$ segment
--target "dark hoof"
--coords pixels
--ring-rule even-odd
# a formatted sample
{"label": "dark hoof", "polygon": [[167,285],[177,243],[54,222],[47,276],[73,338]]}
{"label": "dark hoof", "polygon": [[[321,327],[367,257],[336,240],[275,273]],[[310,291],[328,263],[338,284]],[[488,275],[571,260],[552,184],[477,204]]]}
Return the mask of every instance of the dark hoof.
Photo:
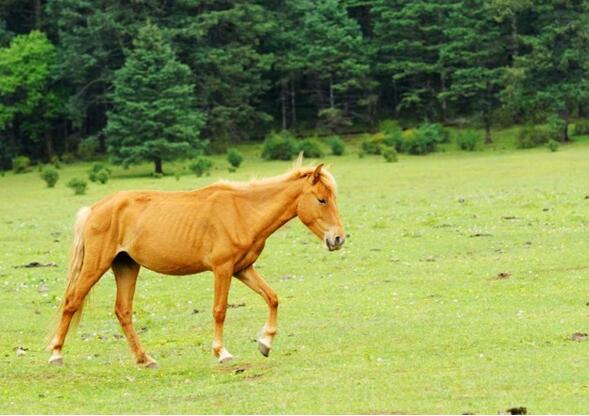
{"label": "dark hoof", "polygon": [[258,348],[260,352],[263,356],[268,357],[270,352],[270,350],[271,348],[262,342],[260,341],[258,341]]}

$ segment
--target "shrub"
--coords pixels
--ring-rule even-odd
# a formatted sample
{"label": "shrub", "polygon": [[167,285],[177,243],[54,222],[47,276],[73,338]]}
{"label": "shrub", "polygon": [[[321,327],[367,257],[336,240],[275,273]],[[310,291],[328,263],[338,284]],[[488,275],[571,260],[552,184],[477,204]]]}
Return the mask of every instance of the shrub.
{"label": "shrub", "polygon": [[244,158],[243,154],[237,149],[235,148],[229,148],[227,154],[227,159],[231,166],[235,168],[238,168],[241,164]]}
{"label": "shrub", "polygon": [[386,162],[390,162],[389,163],[398,161],[398,157],[396,149],[392,146],[388,146],[384,145],[382,148],[382,154]]}
{"label": "shrub", "polygon": [[57,170],[53,167],[49,166],[47,166],[42,169],[40,176],[47,184],[47,187],[52,188],[54,187],[57,182],[59,178],[59,174]]}
{"label": "shrub", "polygon": [[67,186],[73,190],[75,195],[80,195],[85,193],[87,188],[87,184],[86,180],[79,178],[72,178],[67,184]]}
{"label": "shrub", "polygon": [[61,161],[67,164],[70,164],[75,162],[76,161],[76,157],[72,153],[66,152],[61,155]]}
{"label": "shrub", "polygon": [[278,133],[272,132],[265,140],[263,145],[262,156],[264,159],[271,160],[290,160],[297,155],[299,148],[296,140],[287,132]]}
{"label": "shrub", "polygon": [[384,143],[384,137],[381,133],[376,135],[368,136],[364,138],[361,142],[361,153],[367,154],[380,155],[382,151],[382,146]]}
{"label": "shrub", "polygon": [[563,119],[555,115],[551,115],[547,120],[546,126],[550,135],[550,139],[558,139],[563,136],[563,133],[566,123]]}
{"label": "shrub", "polygon": [[106,184],[110,178],[111,170],[107,167],[99,163],[95,163],[92,167],[88,172],[88,176],[91,182],[98,182],[102,184]]}
{"label": "shrub", "polygon": [[552,138],[550,130],[545,126],[535,126],[529,125],[521,128],[517,136],[518,144],[519,148],[529,148],[536,147],[540,145],[545,144]]}
{"label": "shrub", "polygon": [[328,139],[328,143],[331,149],[332,154],[338,156],[342,156],[345,152],[345,144],[343,140],[338,136],[333,136]]}
{"label": "shrub", "polygon": [[60,161],[58,156],[54,155],[53,157],[52,155],[50,162],[56,169],[60,169],[61,167]]}
{"label": "shrub", "polygon": [[15,174],[19,174],[28,172],[30,169],[31,162],[29,158],[25,156],[18,156],[12,160],[12,167]]}
{"label": "shrub", "polygon": [[299,151],[302,151],[305,157],[312,158],[319,158],[323,157],[323,151],[321,147],[321,142],[316,138],[308,138],[299,142]]}
{"label": "shrub", "polygon": [[334,132],[344,127],[353,125],[350,119],[341,109],[335,108],[327,108],[319,111],[318,116],[320,121],[320,125]]}
{"label": "shrub", "polygon": [[589,135],[589,120],[578,120],[575,124],[574,128],[573,135],[577,136],[582,135]]}
{"label": "shrub", "polygon": [[552,152],[556,152],[558,150],[559,146],[559,142],[555,140],[552,139],[548,141],[546,145],[548,149]]}
{"label": "shrub", "polygon": [[98,138],[91,136],[81,141],[78,147],[78,154],[82,160],[91,160],[95,158],[100,144]]}
{"label": "shrub", "polygon": [[476,131],[471,130],[467,130],[459,133],[456,140],[458,145],[461,150],[470,151],[475,151],[481,139],[479,135]]}
{"label": "shrub", "polygon": [[189,166],[190,170],[195,173],[196,176],[200,177],[204,175],[209,175],[211,170],[213,166],[213,163],[211,159],[201,155],[191,162]]}

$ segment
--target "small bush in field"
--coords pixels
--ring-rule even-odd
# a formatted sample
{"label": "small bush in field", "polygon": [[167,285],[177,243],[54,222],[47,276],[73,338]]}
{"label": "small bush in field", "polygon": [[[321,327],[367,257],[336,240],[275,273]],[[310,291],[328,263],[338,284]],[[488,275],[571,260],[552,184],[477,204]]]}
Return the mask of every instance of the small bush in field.
{"label": "small bush in field", "polygon": [[107,167],[100,163],[95,163],[88,173],[88,176],[91,182],[98,182],[102,184],[106,184],[110,177],[111,170]]}
{"label": "small bush in field", "polygon": [[79,178],[72,178],[67,184],[68,187],[73,190],[75,195],[80,195],[85,194],[87,188],[87,184],[86,180]]}
{"label": "small bush in field", "polygon": [[308,138],[299,142],[299,151],[303,151],[304,157],[313,158],[318,158],[323,157],[323,151],[321,146],[321,142],[316,138]]}
{"label": "small bush in field", "polygon": [[262,157],[268,160],[291,160],[299,153],[299,147],[297,141],[287,132],[275,133],[277,132],[273,132],[267,136],[263,144]]}
{"label": "small bush in field", "polygon": [[481,140],[479,135],[476,131],[470,130],[459,133],[456,140],[458,145],[461,150],[470,151],[474,151],[477,147]]}
{"label": "small bush in field", "polygon": [[578,120],[575,124],[573,132],[573,135],[577,136],[582,135],[589,135],[589,120]]}
{"label": "small bush in field", "polygon": [[559,142],[555,140],[552,139],[548,141],[548,142],[546,145],[548,149],[552,152],[556,152],[559,148]]}
{"label": "small bush in field", "polygon": [[68,152],[61,154],[61,161],[66,164],[70,164],[75,162],[76,160],[76,158],[74,154]]}
{"label": "small bush in field", "polygon": [[197,176],[200,177],[204,175],[209,175],[212,168],[213,164],[212,160],[206,157],[201,155],[192,161],[189,166],[190,170]]}
{"label": "small bush in field", "polygon": [[390,163],[399,161],[398,160],[398,155],[396,149],[392,146],[388,146],[384,145],[382,148],[382,154],[386,162]]}
{"label": "small bush in field", "polygon": [[332,154],[338,156],[342,156],[345,152],[345,144],[343,140],[338,136],[333,136],[328,139],[328,143],[331,149]]}
{"label": "small bush in field", "polygon": [[519,148],[531,148],[539,146],[548,143],[549,140],[553,139],[551,130],[545,126],[537,126],[527,125],[529,126],[522,127],[519,132],[517,137],[518,143]]}
{"label": "small bush in field", "polygon": [[31,162],[29,158],[25,156],[18,156],[12,160],[12,167],[15,174],[19,174],[28,172],[30,169]]}
{"label": "small bush in field", "polygon": [[362,140],[360,145],[362,153],[367,154],[380,155],[382,151],[382,146],[384,143],[384,136],[380,134],[368,136]]}
{"label": "small bush in field", "polygon": [[243,161],[244,157],[242,153],[236,148],[229,148],[227,152],[227,159],[231,166],[236,169],[240,166]]}
{"label": "small bush in field", "polygon": [[41,171],[40,175],[41,177],[46,183],[48,188],[53,188],[57,182],[59,178],[59,174],[57,170],[53,167],[49,166],[45,166]]}
{"label": "small bush in field", "polygon": [[52,155],[50,162],[56,169],[60,169],[61,168],[61,164],[58,156],[54,155],[53,157]]}

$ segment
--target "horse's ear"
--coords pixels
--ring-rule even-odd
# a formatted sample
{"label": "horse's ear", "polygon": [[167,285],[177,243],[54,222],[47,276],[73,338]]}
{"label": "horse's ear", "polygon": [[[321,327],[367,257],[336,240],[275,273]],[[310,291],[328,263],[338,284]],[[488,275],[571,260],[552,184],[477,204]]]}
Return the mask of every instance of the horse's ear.
{"label": "horse's ear", "polygon": [[313,173],[313,182],[311,183],[315,184],[320,180],[321,174],[321,170],[324,165],[325,164],[321,163],[315,169]]}

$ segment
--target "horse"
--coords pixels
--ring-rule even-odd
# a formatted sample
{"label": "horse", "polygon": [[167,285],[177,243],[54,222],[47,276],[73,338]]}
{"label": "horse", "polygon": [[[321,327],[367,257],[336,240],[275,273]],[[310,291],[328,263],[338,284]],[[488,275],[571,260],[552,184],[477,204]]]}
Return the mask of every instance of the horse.
{"label": "horse", "polygon": [[113,271],[117,287],[115,312],[137,364],[149,368],[157,368],[157,363],[143,348],[132,323],[132,307],[137,278],[141,266],[161,274],[172,275],[184,275],[210,271],[214,272],[214,298],[212,312],[214,324],[212,351],[219,363],[225,363],[234,358],[223,345],[223,329],[231,280],[233,276],[262,296],[268,307],[268,315],[257,341],[259,350],[265,357],[269,355],[277,329],[278,296],[255,269],[254,264],[264,248],[266,239],[295,216],[332,251],[340,249],[346,239],[336,202],[337,186],[334,177],[322,164],[312,167],[302,167],[302,153],[292,169],[279,176],[242,183],[221,181],[197,190],[180,192],[152,191],[121,191],[105,197],[92,205],[79,210],[76,220],[65,294],[59,310],[60,318],[48,348],[51,352],[49,364],[63,365],[62,347],[70,325],[79,321],[87,294],[109,268]]}

